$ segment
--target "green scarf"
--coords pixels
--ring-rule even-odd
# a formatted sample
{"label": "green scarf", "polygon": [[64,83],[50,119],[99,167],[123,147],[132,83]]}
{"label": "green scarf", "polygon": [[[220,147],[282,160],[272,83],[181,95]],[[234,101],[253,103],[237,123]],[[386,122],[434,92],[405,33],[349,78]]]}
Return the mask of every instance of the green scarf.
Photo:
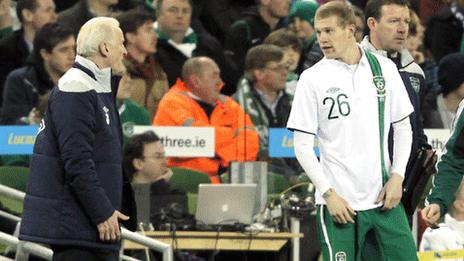
{"label": "green scarf", "polygon": [[[186,32],[185,36],[182,42],[183,43],[188,43],[197,44],[198,42],[198,38],[196,34],[192,29],[193,28],[189,28]],[[158,35],[158,39],[165,40],[167,40],[166,41],[170,39],[168,35],[165,33],[160,31],[160,30],[157,23],[156,22],[154,30]]]}
{"label": "green scarf", "polygon": [[[237,90],[233,97],[242,107],[245,111],[250,117],[258,132],[260,140],[260,150],[258,154],[260,158],[268,158],[269,134],[269,120],[267,117],[266,111],[262,104],[255,95],[253,95],[250,83],[247,79],[242,77],[239,82]],[[287,93],[291,100],[293,97]]]}

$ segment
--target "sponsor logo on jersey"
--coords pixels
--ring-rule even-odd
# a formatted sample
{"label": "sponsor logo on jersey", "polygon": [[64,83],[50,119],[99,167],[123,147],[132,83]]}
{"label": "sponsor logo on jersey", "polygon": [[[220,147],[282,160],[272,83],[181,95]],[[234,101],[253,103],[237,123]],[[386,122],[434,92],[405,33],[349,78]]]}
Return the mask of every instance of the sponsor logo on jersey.
{"label": "sponsor logo on jersey", "polygon": [[340,89],[341,88],[336,87],[332,87],[330,88],[325,92],[333,94],[334,93],[338,92]]}
{"label": "sponsor logo on jersey", "polygon": [[340,251],[336,253],[335,258],[336,261],[344,261],[348,260],[346,258],[346,253],[342,251]]}

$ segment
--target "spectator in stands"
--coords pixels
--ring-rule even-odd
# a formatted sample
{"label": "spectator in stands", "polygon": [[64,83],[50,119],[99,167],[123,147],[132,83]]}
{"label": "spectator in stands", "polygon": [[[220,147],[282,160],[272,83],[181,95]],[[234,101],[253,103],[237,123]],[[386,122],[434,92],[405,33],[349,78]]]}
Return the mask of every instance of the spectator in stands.
{"label": "spectator in stands", "polygon": [[244,65],[244,61],[247,51],[252,47],[261,44],[267,36],[274,30],[281,28],[285,26],[283,19],[288,16],[291,0],[257,0],[257,7],[252,7],[244,14],[244,18],[233,23],[229,30],[225,40],[224,46],[228,55],[232,58],[239,72],[243,72]]}
{"label": "spectator in stands", "polygon": [[0,0],[0,39],[1,39],[12,33],[12,29],[13,19],[10,12],[11,2],[11,0]]}
{"label": "spectator in stands", "polygon": [[413,57],[415,62],[420,65],[425,62],[425,56],[421,49],[424,37],[424,33],[425,29],[422,25],[416,13],[412,10],[410,10],[410,16],[409,29],[406,41],[405,46]]}
{"label": "spectator in stands", "polygon": [[214,1],[204,1],[204,6],[199,18],[207,31],[212,35],[218,39],[220,43],[224,43],[226,35],[230,27],[234,22],[243,18],[243,13],[248,9],[254,4],[254,0],[216,0]]}
{"label": "spectator in stands", "polygon": [[120,222],[128,221],[129,217],[123,214],[131,215],[131,221],[125,223],[129,229],[136,229],[135,210],[133,200],[133,191],[122,170],[122,138],[113,91],[117,89],[117,77],[113,76],[113,71],[120,71],[123,66],[123,57],[126,53],[123,35],[116,19],[105,17],[99,17],[90,20],[82,26],[77,38],[77,56],[75,65],[61,77],[57,88],[52,90],[44,120],[36,139],[31,165],[20,232],[20,239],[49,244],[54,252],[53,260],[119,260],[120,242]]}
{"label": "spectator in stands", "polygon": [[166,75],[162,67],[155,59],[153,55],[156,51],[157,41],[157,36],[153,29],[152,25],[154,21],[152,16],[148,13],[135,9],[126,12],[118,16],[118,20],[125,37],[125,43],[128,54],[125,58],[125,64],[127,71],[131,78],[131,99],[135,101],[149,112],[150,120],[154,116],[161,98],[169,89]]}
{"label": "spectator in stands", "polygon": [[[439,228],[433,229],[429,227],[425,231],[422,236],[422,239],[420,244],[419,251],[437,251],[456,250],[460,250],[464,248],[464,192],[462,182],[460,188],[456,191],[454,200],[450,206],[448,211],[445,215],[444,222],[439,224]],[[457,261],[463,259],[451,259]],[[450,258],[445,260],[451,260]]]}
{"label": "spectator in stands", "polygon": [[[149,195],[150,201],[150,222],[155,226],[159,226],[161,220],[160,209],[168,207],[173,203],[177,203],[183,206],[186,211],[187,203],[187,198],[185,192],[175,189],[170,186],[169,181],[172,175],[172,171],[167,166],[167,161],[164,150],[159,137],[152,131],[148,131],[137,135],[134,135],[129,139],[124,148],[123,164],[125,172],[131,181],[134,187],[137,203],[144,200],[138,197],[142,193],[137,193],[137,189],[147,183],[150,187],[150,191]],[[138,208],[139,217],[144,216],[142,212],[147,210]]]}
{"label": "spectator in stands", "polygon": [[446,6],[441,9],[441,11],[429,18],[428,22],[426,26],[425,39],[424,41],[426,46],[432,53],[434,58],[437,63],[441,60],[441,58],[448,54],[458,52],[464,52],[464,0],[453,0],[450,6]]}
{"label": "spectator in stands", "polygon": [[116,98],[117,98],[116,103],[119,112],[120,122],[122,127],[123,139],[124,145],[128,138],[132,135],[134,130],[134,126],[139,125],[151,125],[151,117],[146,109],[131,99],[132,90],[133,86],[131,76],[126,72],[124,72],[121,81],[119,82],[119,86]]}
{"label": "spectator in stands", "polygon": [[258,132],[260,140],[260,148],[257,160],[269,162],[268,167],[269,171],[289,177],[295,176],[300,174],[299,164],[295,159],[269,158],[269,128],[285,128],[291,108],[291,104],[293,96],[285,91],[285,84],[288,72],[287,70],[288,66],[285,62],[284,53],[280,47],[269,44],[263,44],[251,48],[248,52],[245,61],[245,77],[241,79],[237,91],[233,97],[244,109],[250,117]]}
{"label": "spectator in stands", "polygon": [[352,6],[355,14],[356,24],[356,30],[355,34],[356,40],[359,44],[361,42],[364,36],[365,26],[365,18],[363,10],[357,6],[354,5]]}
{"label": "spectator in stands", "polygon": [[58,84],[58,79],[73,65],[75,57],[75,39],[71,31],[63,27],[56,23],[49,23],[43,27],[38,31],[34,40],[34,49],[26,66],[18,69],[9,74],[6,80],[5,85],[3,98],[2,119],[2,124],[39,124],[48,98],[49,92],[54,86]]}
{"label": "spectator in stands", "polygon": [[463,71],[464,65],[464,54],[460,53],[448,54],[440,60],[438,71],[438,81],[441,86],[441,92],[436,99],[437,109],[428,115],[432,127],[437,128],[442,128],[451,129],[455,118],[458,106],[464,97],[464,75]]}
{"label": "spectator in stands", "polygon": [[168,77],[169,86],[174,85],[177,78],[181,77],[183,63],[188,59],[195,56],[206,56],[212,58],[218,65],[221,70],[221,77],[225,82],[225,88],[221,91],[225,94],[232,94],[235,90],[239,74],[232,62],[227,59],[224,54],[221,45],[211,37],[205,38],[200,34],[198,34],[190,27],[192,15],[192,5],[191,0],[158,0],[157,5],[157,20],[154,24],[155,30],[158,34],[157,52],[155,57],[165,71]]}
{"label": "spectator in stands", "polygon": [[80,0],[69,8],[65,10],[60,13],[58,18],[58,22],[64,26],[71,29],[76,36],[82,25],[87,21],[94,17],[106,16],[110,16],[112,11],[111,7],[117,4],[119,0]]}
{"label": "spectator in stands", "polygon": [[[53,0],[19,0],[17,4],[17,14],[22,26],[22,27],[0,41],[0,93],[3,93],[4,83],[7,76],[10,72],[26,64],[26,59],[32,51],[34,38],[38,30],[48,23],[55,22],[57,17],[55,11],[55,6]],[[2,105],[0,101],[0,107]]]}
{"label": "spectator in stands", "polygon": [[223,83],[220,77],[220,70],[214,61],[207,57],[194,57],[186,61],[182,70],[182,81],[178,81],[162,99],[152,125],[168,126],[215,127],[215,158],[170,158],[167,166],[175,166],[193,169],[209,174],[212,183],[220,183],[219,175],[225,172],[229,165],[230,161],[252,161],[256,159],[259,147],[259,140],[258,135],[250,118],[239,105],[229,97],[220,94]]}
{"label": "spectator in stands", "polygon": [[[408,174],[419,148],[431,148],[427,142],[427,138],[423,131],[423,126],[419,101],[419,94],[421,89],[425,88],[425,83],[424,74],[421,68],[415,63],[413,58],[404,45],[408,35],[410,16],[407,0],[370,0],[366,6],[365,14],[367,18],[367,24],[369,28],[369,34],[362,40],[361,45],[373,52],[389,58],[395,63],[401,76],[409,96],[410,101],[414,108],[414,112],[409,117],[413,133],[413,141],[407,169],[406,168],[405,180],[407,180]],[[392,153],[393,136],[389,135],[390,153]]]}
{"label": "spectator in stands", "polygon": [[285,89],[289,94],[293,95],[295,92],[296,86],[298,79],[298,75],[296,71],[302,50],[303,47],[301,42],[295,33],[285,28],[282,28],[273,32],[267,37],[265,39],[263,43],[266,44],[276,45],[282,49],[284,56],[282,62],[287,65],[288,72]]}
{"label": "spectator in stands", "polygon": [[429,52],[424,49],[423,41],[425,28],[423,27],[419,18],[413,10],[410,10],[410,19],[408,36],[406,40],[406,47],[413,57],[415,62],[424,70],[425,82],[420,91],[420,104],[424,128],[437,128],[438,126],[442,126],[441,121],[433,116],[437,111],[437,96],[440,92],[441,87],[438,83],[437,76],[438,66]]}
{"label": "spectator in stands", "polygon": [[312,66],[323,58],[323,54],[320,48],[319,44],[316,40],[316,34],[314,28],[314,18],[316,11],[319,6],[318,2],[308,1],[299,1],[294,4],[290,12],[289,17],[290,24],[289,27],[299,38],[303,43],[303,48],[296,72],[300,74],[306,69]]}

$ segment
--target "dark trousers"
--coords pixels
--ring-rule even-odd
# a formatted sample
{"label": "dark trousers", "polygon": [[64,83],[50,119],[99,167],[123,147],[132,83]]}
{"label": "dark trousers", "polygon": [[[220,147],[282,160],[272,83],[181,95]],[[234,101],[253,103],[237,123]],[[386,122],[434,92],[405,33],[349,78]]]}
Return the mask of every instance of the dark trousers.
{"label": "dark trousers", "polygon": [[90,261],[119,261],[119,252],[115,251],[105,250],[92,248],[88,248],[75,246],[64,246],[52,245],[51,247],[54,253],[53,256],[53,261],[79,261],[83,260]]}

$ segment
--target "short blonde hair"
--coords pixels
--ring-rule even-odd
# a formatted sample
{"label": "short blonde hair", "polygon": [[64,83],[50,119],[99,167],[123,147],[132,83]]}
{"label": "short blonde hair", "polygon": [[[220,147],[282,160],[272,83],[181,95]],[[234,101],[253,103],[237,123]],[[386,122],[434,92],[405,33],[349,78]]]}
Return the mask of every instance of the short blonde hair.
{"label": "short blonde hair", "polygon": [[327,18],[333,16],[337,17],[337,21],[339,26],[344,27],[351,24],[356,25],[356,20],[354,11],[350,4],[345,2],[337,1],[331,1],[323,5],[316,11],[315,20]]}
{"label": "short blonde hair", "polygon": [[116,19],[108,17],[95,17],[85,23],[81,28],[78,34],[76,42],[77,48],[77,54],[85,57],[89,57],[94,55],[99,52],[99,45],[104,42],[114,45],[115,41],[114,33],[116,28],[119,28],[119,23]]}

